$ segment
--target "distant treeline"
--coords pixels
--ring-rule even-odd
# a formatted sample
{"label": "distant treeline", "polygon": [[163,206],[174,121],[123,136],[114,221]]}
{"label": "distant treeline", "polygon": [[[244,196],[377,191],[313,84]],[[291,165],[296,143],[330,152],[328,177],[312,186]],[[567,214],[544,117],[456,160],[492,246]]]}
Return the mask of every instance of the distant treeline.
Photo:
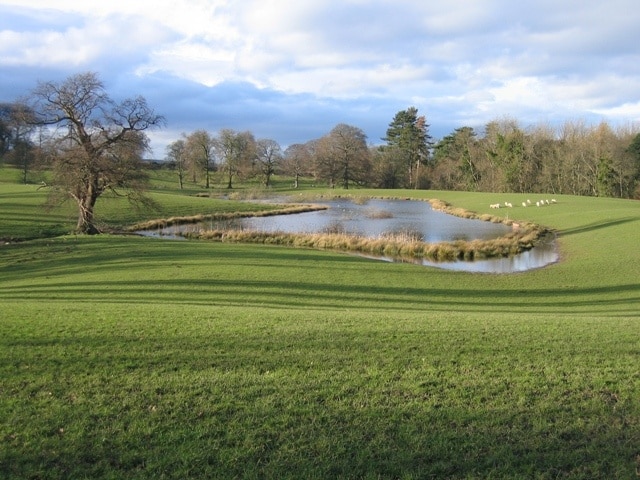
{"label": "distant treeline", "polygon": [[214,136],[199,130],[169,145],[167,158],[180,173],[180,178],[202,179],[212,171],[224,171],[230,188],[235,177],[242,179],[261,175],[264,184],[269,186],[273,174],[289,175],[295,179],[312,177],[315,182],[347,188],[355,185],[378,188],[412,188],[475,191],[548,193],[631,198],[640,198],[640,132],[632,127],[615,129],[605,122],[593,126],[579,121],[567,122],[559,128],[543,125],[522,128],[517,121],[510,119],[491,121],[480,133],[470,127],[462,127],[436,142],[432,142],[424,116],[418,116],[415,107],[397,113],[390,125],[383,145],[370,146],[362,129],[341,123],[323,137],[300,144],[291,145],[282,152],[276,141],[263,139],[255,140],[250,132],[236,132],[226,129]]}
{"label": "distant treeline", "polygon": [[[185,182],[194,182],[210,188],[212,175],[232,189],[235,182],[258,178],[268,187],[274,175],[291,176],[296,187],[300,178],[311,178],[315,183],[344,188],[352,187],[433,189],[475,191],[548,193],[629,198],[640,198],[640,130],[636,125],[616,129],[605,122],[591,126],[581,121],[569,121],[559,127],[536,125],[524,128],[514,119],[503,119],[490,122],[479,132],[470,127],[461,127],[436,142],[431,138],[425,116],[419,116],[415,106],[397,113],[389,125],[382,145],[372,146],[364,132],[356,126],[338,124],[324,136],[304,143],[290,145],[284,151],[274,139],[256,139],[250,131],[221,130],[215,133],[199,130],[183,135],[168,146],[164,160],[177,174],[181,188]],[[43,129],[25,128],[23,123],[14,121],[17,107],[10,104],[0,105],[0,162],[12,163],[22,170],[24,182],[28,181],[30,171],[42,166],[50,156],[45,150],[50,143]]]}
{"label": "distant treeline", "polygon": [[504,192],[543,192],[591,196],[605,196],[629,198],[640,198],[640,134],[637,129],[627,128],[614,129],[605,122],[592,126],[579,122],[567,122],[559,128],[541,125],[523,129],[513,120],[489,122],[481,136],[470,127],[459,128],[436,144],[427,170],[425,182],[432,187],[442,189]]}

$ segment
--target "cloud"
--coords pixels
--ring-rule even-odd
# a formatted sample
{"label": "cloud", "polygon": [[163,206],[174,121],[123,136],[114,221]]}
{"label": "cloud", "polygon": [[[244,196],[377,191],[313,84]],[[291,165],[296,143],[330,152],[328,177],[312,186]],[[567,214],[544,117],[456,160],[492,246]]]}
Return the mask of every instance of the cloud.
{"label": "cloud", "polygon": [[[89,67],[99,67],[106,64],[117,63],[121,65],[142,60],[146,55],[145,49],[165,40],[170,36],[167,29],[142,17],[128,17],[117,14],[91,19],[74,15],[64,15],[52,10],[50,16],[37,15],[28,10],[21,8],[8,11],[15,23],[0,31],[0,64],[8,66],[41,67],[55,67],[67,70],[76,70]],[[24,25],[29,25],[38,19],[37,28],[24,29]],[[25,18],[22,30],[16,29],[14,25],[19,24],[21,18]],[[0,14],[4,10],[0,3]]]}
{"label": "cloud", "polygon": [[627,118],[631,121],[635,122],[640,123],[640,100],[635,102],[630,102],[608,108],[594,109],[594,113],[599,114],[605,117],[611,117],[615,118],[618,117]]}
{"label": "cloud", "polygon": [[635,40],[640,13],[633,0],[598,2],[544,0],[517,2],[494,0],[432,2],[368,0],[242,0],[112,0],[108,2],[72,2],[68,0],[0,0],[0,101],[8,101],[28,91],[39,80],[60,80],[71,74],[89,70],[98,72],[115,98],[143,94],[169,122],[166,131],[154,133],[155,155],[162,154],[166,140],[197,128],[252,130],[257,136],[273,138],[286,145],[319,137],[340,122],[362,127],[373,143],[378,142],[396,112],[413,105],[426,115],[433,135],[438,138],[463,125],[479,126],[506,115],[528,123],[569,118],[605,118],[615,122],[638,121],[637,94],[640,89],[640,48]]}
{"label": "cloud", "polygon": [[409,105],[398,107],[393,102],[329,98],[320,99],[310,94],[291,94],[267,88],[259,88],[248,82],[224,82],[211,87],[206,87],[195,82],[181,81],[171,95],[166,96],[167,84],[176,86],[176,79],[170,76],[157,75],[150,77],[140,78],[137,85],[131,80],[126,81],[125,85],[133,85],[144,91],[149,104],[163,106],[164,110],[158,107],[157,112],[166,116],[165,110],[170,112],[167,127],[161,132],[151,132],[155,156],[164,156],[163,138],[179,139],[181,134],[202,128],[215,132],[223,128],[231,128],[238,131],[250,130],[258,138],[269,138],[277,140],[284,147],[294,143],[302,143],[326,134],[338,123],[347,123],[363,129],[369,136],[369,142],[378,144],[394,114],[400,109]]}

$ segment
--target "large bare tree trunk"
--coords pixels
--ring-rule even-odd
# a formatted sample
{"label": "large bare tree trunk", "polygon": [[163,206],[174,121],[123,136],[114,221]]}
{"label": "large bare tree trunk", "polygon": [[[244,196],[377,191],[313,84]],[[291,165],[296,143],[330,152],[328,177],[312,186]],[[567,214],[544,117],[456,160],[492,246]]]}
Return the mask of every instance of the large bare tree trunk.
{"label": "large bare tree trunk", "polygon": [[100,232],[94,222],[94,209],[98,196],[93,189],[90,189],[89,193],[80,198],[76,198],[78,205],[78,222],[76,228],[77,233],[88,234],[98,234]]}

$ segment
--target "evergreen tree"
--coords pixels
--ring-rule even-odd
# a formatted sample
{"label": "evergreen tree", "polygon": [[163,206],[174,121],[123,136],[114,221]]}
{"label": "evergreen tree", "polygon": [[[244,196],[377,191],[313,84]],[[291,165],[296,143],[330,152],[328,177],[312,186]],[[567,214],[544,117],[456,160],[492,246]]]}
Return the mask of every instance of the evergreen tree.
{"label": "evergreen tree", "polygon": [[427,164],[432,144],[432,139],[428,132],[429,127],[424,116],[418,116],[418,110],[414,107],[409,108],[398,112],[394,117],[387,130],[386,135],[383,140],[387,142],[387,148],[391,150],[395,155],[399,156],[406,167],[408,187],[418,188],[418,182],[421,166]]}

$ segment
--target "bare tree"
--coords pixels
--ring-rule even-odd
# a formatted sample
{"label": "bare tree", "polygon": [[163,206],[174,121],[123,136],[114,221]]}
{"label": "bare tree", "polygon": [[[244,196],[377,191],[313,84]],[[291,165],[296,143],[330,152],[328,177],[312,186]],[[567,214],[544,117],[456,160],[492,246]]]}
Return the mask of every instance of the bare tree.
{"label": "bare tree", "polygon": [[334,155],[331,138],[327,134],[316,141],[310,143],[313,152],[315,176],[327,182],[330,188],[335,188],[340,174],[341,167],[338,158]]}
{"label": "bare tree", "polygon": [[9,152],[12,146],[13,140],[12,118],[13,106],[12,104],[2,103],[0,105],[0,165],[5,154]]}
{"label": "bare tree", "polygon": [[205,188],[210,189],[210,179],[211,173],[214,167],[214,152],[216,143],[214,138],[205,130],[197,130],[186,137],[185,150],[186,158],[195,180],[200,172],[204,173],[205,181]]}
{"label": "bare tree", "polygon": [[299,180],[301,176],[308,174],[311,169],[311,154],[309,146],[306,144],[292,144],[285,150],[283,162],[283,169],[286,174],[293,176],[294,180],[294,188],[299,188]]}
{"label": "bare tree", "polygon": [[282,161],[282,151],[280,145],[275,140],[269,139],[261,139],[256,142],[256,157],[263,179],[263,183],[265,187],[270,187],[270,182],[271,178],[276,172]]}
{"label": "bare tree", "polygon": [[35,117],[34,122],[39,125],[56,126],[55,138],[54,177],[53,186],[56,191],[74,200],[78,207],[78,220],[76,230],[81,233],[94,234],[99,232],[94,219],[94,210],[97,199],[108,189],[126,195],[131,201],[146,200],[142,194],[147,180],[142,167],[141,157],[148,148],[148,140],[143,131],[163,124],[164,119],[150,108],[144,98],[140,96],[117,103],[110,98],[97,74],[89,72],[73,75],[60,83],[50,82],[40,83],[30,96],[30,107]]}
{"label": "bare tree", "polygon": [[33,118],[34,120],[33,112],[23,103],[16,102],[11,104],[0,104],[0,164],[4,160],[20,169],[22,181],[25,185],[28,181],[28,176],[37,156],[36,148],[31,138],[34,131]]}
{"label": "bare tree", "polygon": [[351,182],[363,184],[368,180],[368,175],[371,169],[369,150],[366,143],[366,136],[362,130],[356,127],[345,124],[339,124],[332,129],[327,138],[330,151],[329,154],[338,168],[337,173],[341,178],[343,188],[348,189]]}
{"label": "bare tree", "polygon": [[255,140],[253,136],[250,132],[237,132],[231,129],[222,129],[216,140],[216,149],[222,164],[221,166],[227,177],[227,189],[233,189],[233,180],[244,171],[248,170],[251,162],[255,157]]}
{"label": "bare tree", "polygon": [[186,173],[187,166],[186,143],[182,138],[173,142],[166,147],[166,157],[175,167],[179,181],[179,188],[183,189],[184,178]]}
{"label": "bare tree", "polygon": [[398,188],[401,182],[401,178],[404,173],[404,165],[395,148],[390,148],[377,146],[369,148],[372,166],[372,178],[373,186],[380,188]]}

